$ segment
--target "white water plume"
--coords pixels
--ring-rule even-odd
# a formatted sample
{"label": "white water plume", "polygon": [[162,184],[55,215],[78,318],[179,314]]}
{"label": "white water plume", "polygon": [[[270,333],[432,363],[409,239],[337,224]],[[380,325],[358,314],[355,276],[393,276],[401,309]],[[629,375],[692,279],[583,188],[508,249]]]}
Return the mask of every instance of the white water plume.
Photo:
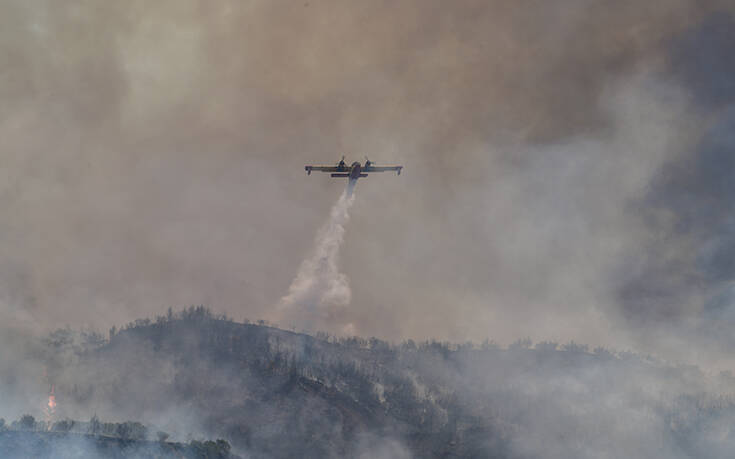
{"label": "white water plume", "polygon": [[338,262],[339,250],[344,239],[345,226],[349,218],[349,210],[354,201],[353,191],[355,183],[351,179],[347,187],[331,210],[329,220],[319,231],[316,238],[313,251],[309,257],[303,261],[296,276],[289,287],[288,294],[281,299],[278,308],[280,320],[288,320],[301,327],[313,330],[331,321],[336,313],[350,303],[351,291],[347,276],[339,271]]}

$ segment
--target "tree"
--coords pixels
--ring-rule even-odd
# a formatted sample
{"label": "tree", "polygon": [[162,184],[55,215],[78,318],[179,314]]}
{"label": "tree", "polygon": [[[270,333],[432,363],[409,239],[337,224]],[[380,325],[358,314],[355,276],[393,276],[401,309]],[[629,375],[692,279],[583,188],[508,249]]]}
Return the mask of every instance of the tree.
{"label": "tree", "polygon": [[536,350],[549,352],[556,351],[559,345],[555,342],[551,341],[541,341],[543,342],[536,343],[535,348]]}
{"label": "tree", "polygon": [[588,345],[581,345],[577,343],[572,340],[568,343],[563,345],[562,348],[565,351],[573,353],[584,353],[588,352]]}
{"label": "tree", "polygon": [[203,441],[191,440],[189,446],[201,457],[223,459],[228,458],[230,454],[231,448],[230,444],[226,440],[219,439],[216,441]]}
{"label": "tree", "polygon": [[530,349],[532,345],[533,344],[531,339],[527,337],[523,339],[519,339],[514,342],[509,346],[509,350],[528,349]]}
{"label": "tree", "polygon": [[158,441],[162,443],[166,442],[170,435],[167,433],[162,431],[158,431],[157,433]]}
{"label": "tree", "polygon": [[130,425],[128,422],[125,422],[117,424],[116,433],[117,436],[123,439],[130,439],[131,437],[132,430]]}
{"label": "tree", "polygon": [[90,419],[89,426],[89,433],[93,435],[97,435],[100,431],[101,428],[101,424],[96,414]]}
{"label": "tree", "polygon": [[62,432],[70,432],[73,427],[75,423],[73,420],[66,419],[55,423],[52,428],[53,431]]}
{"label": "tree", "polygon": [[26,414],[27,415],[23,415],[20,419],[19,426],[20,424],[21,429],[28,430],[32,430],[35,428],[36,424],[35,418],[33,416]]}
{"label": "tree", "polygon": [[135,440],[144,440],[147,436],[147,429],[144,425],[139,422],[132,422],[128,421],[117,425],[117,433],[121,438]]}
{"label": "tree", "polygon": [[229,443],[225,440],[221,439],[217,439],[216,442],[217,452],[223,457],[224,457],[228,456],[231,450],[231,447]]}
{"label": "tree", "polygon": [[593,352],[597,357],[602,359],[609,360],[615,358],[614,354],[608,350],[603,347],[598,346],[594,348]]}

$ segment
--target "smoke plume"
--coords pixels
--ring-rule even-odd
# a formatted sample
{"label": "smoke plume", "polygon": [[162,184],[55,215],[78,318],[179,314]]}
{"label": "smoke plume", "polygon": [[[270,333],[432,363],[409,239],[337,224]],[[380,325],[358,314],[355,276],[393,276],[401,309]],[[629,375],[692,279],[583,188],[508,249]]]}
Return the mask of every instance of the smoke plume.
{"label": "smoke plume", "polygon": [[[7,0],[0,18],[0,139],[0,208],[5,216],[0,234],[0,322],[25,321],[35,334],[65,325],[102,329],[182,305],[203,304],[236,317],[277,319],[275,309],[343,184],[304,176],[303,164],[369,155],[376,163],[401,162],[411,174],[366,179],[341,254],[342,268],[353,278],[351,305],[326,332],[352,322],[358,334],[386,339],[494,340],[507,344],[521,336],[629,348],[692,361],[731,357],[735,239],[731,218],[735,96],[731,51],[735,42],[733,1],[671,0],[664,9],[655,2],[460,0],[408,0],[399,3],[322,0],[296,3],[259,0],[132,2],[76,2],[73,8],[51,1]],[[17,359],[7,350],[0,367]]]}
{"label": "smoke plume", "polygon": [[339,270],[338,261],[340,248],[344,239],[345,226],[349,219],[349,210],[354,202],[354,192],[355,181],[350,180],[346,188],[330,212],[329,220],[318,232],[311,255],[303,261],[295,278],[290,285],[288,294],[281,299],[278,309],[282,320],[293,321],[303,327],[313,330],[317,327],[333,322],[338,312],[350,303],[351,291],[347,276]]}

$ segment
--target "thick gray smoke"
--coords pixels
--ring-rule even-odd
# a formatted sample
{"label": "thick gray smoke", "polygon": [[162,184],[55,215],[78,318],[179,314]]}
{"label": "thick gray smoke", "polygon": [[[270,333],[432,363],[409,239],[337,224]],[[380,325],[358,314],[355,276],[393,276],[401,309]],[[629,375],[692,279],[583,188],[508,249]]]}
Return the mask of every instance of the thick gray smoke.
{"label": "thick gray smoke", "polygon": [[[733,368],[735,309],[735,234],[732,215],[735,136],[735,68],[730,57],[735,39],[735,8],[732,1],[672,0],[664,9],[656,2],[591,0],[552,2],[407,0],[395,3],[324,0],[294,3],[256,0],[84,3],[4,1],[0,26],[0,165],[0,387],[0,415],[14,417],[39,404],[48,391],[36,338],[45,329],[92,326],[99,330],[188,304],[205,304],[239,318],[269,318],[282,325],[392,339],[511,342],[520,337],[634,349],[705,366]],[[590,405],[575,382],[589,380],[592,393],[609,375],[581,371],[558,384],[570,390],[564,398],[542,385],[537,400],[549,417],[532,419],[523,452],[530,456],[578,429],[578,411]],[[303,164],[333,160],[343,153],[404,164],[411,174],[367,179],[358,203],[345,192],[312,247],[313,238],[339,191],[334,180],[305,177]],[[121,379],[137,396],[123,405],[146,407],[163,392],[153,381],[176,381],[164,365],[141,366],[136,351],[102,371],[70,375],[103,388]],[[636,392],[612,393],[587,420],[635,418]],[[475,379],[501,374],[506,367],[488,366]],[[667,378],[637,384],[656,393]],[[79,409],[79,418],[101,410],[91,402]],[[145,421],[148,412],[131,410],[120,414]],[[629,421],[616,437],[630,442]],[[190,419],[173,410],[160,418]],[[643,381],[626,369],[623,381]],[[634,409],[612,411],[618,400]],[[150,379],[150,367],[161,371],[160,379]],[[350,233],[344,228],[352,210]]]}
{"label": "thick gray smoke", "polygon": [[547,2],[406,0],[387,9],[382,2],[320,0],[311,2],[225,1],[212,5],[193,0],[120,3],[103,7],[81,1],[66,9],[55,1],[6,0],[0,20],[0,101],[0,208],[5,216],[0,235],[0,316],[25,316],[39,328],[86,325],[101,329],[181,305],[204,304],[238,318],[270,318],[337,192],[337,182],[305,177],[303,164],[369,155],[376,163],[401,162],[412,172],[396,180],[366,178],[342,252],[343,268],[353,278],[352,305],[327,332],[352,322],[358,334],[391,339],[496,340],[507,343],[520,336],[632,347],[672,356],[690,348],[703,358],[732,354],[719,338],[730,330],[728,288],[733,275],[729,205],[732,101],[733,1],[672,0],[665,9],[646,1]]}
{"label": "thick gray smoke", "polygon": [[[353,192],[356,183],[350,179],[346,188],[331,210],[329,220],[318,232],[311,255],[303,261],[295,278],[289,288],[288,294],[281,299],[278,307],[281,320],[311,330],[333,324],[340,311],[351,302],[351,290],[347,276],[339,270],[338,261],[340,248],[344,240],[345,226],[349,219],[349,211],[355,199]],[[348,325],[344,331],[352,332]]]}

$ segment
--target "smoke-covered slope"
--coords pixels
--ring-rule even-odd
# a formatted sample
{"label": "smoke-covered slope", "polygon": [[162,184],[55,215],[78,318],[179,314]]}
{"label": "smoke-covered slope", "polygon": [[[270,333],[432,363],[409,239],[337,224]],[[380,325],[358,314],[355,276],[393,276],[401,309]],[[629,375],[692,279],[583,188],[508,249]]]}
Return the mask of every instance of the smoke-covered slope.
{"label": "smoke-covered slope", "polygon": [[54,341],[60,360],[48,366],[56,387],[60,415],[79,416],[92,412],[154,424],[180,436],[189,432],[228,439],[239,453],[251,457],[341,457],[368,454],[389,457],[535,457],[555,458],[588,457],[726,457],[735,443],[730,431],[735,407],[728,396],[735,381],[729,374],[709,375],[694,367],[669,365],[628,353],[615,354],[599,348],[591,352],[581,345],[519,342],[504,350],[488,342],[481,346],[406,342],[396,347],[375,339],[314,337],[260,325],[244,324],[214,318],[200,307],[153,322],[141,320],[94,347],[75,346],[72,339]]}

